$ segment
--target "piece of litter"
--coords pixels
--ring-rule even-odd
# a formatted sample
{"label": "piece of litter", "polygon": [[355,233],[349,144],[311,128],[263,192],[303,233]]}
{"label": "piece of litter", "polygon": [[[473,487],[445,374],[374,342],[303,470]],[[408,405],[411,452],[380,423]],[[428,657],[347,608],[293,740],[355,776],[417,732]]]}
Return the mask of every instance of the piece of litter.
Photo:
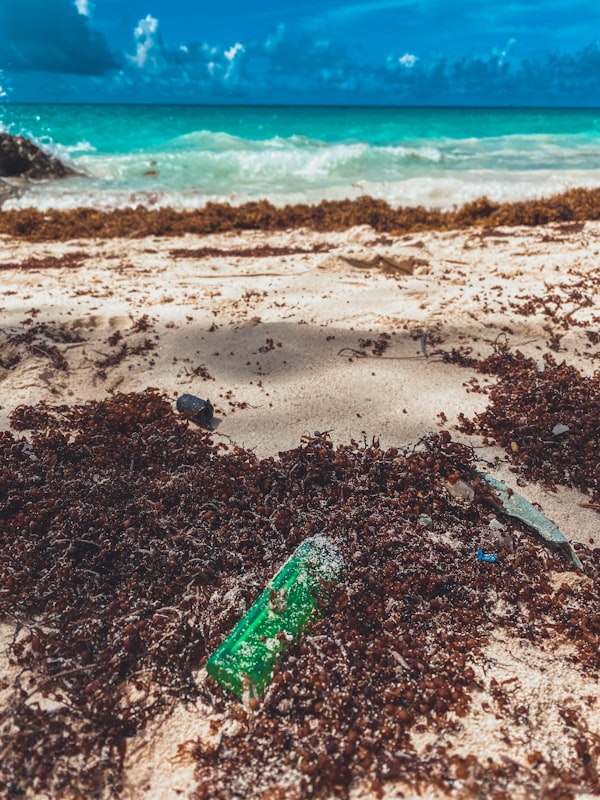
{"label": "piece of litter", "polygon": [[476,560],[478,561],[492,563],[496,563],[498,558],[496,554],[485,554],[483,550],[479,548],[476,553]]}
{"label": "piece of litter", "polygon": [[183,394],[177,398],[176,404],[176,408],[181,416],[205,428],[211,429],[211,421],[215,410],[209,400],[202,399],[190,394]]}
{"label": "piece of litter", "polygon": [[263,693],[271,679],[276,661],[281,652],[298,637],[312,616],[324,584],[339,582],[345,564],[341,553],[328,537],[317,535],[305,540],[289,558],[230,634],[209,658],[206,665],[209,675],[239,698],[248,693],[257,698]]}
{"label": "piece of litter", "polygon": [[466,481],[462,479],[459,479],[453,482],[447,481],[445,485],[447,490],[452,497],[456,499],[462,499],[470,502],[474,501],[475,493],[471,485]]}
{"label": "piece of litter", "polygon": [[551,433],[555,436],[559,436],[565,433],[569,432],[570,429],[568,425],[563,424],[559,423],[554,426]]}
{"label": "piece of litter", "polygon": [[425,514],[421,514],[417,520],[418,524],[422,525],[429,529],[433,529],[433,521],[431,517]]}
{"label": "piece of litter", "polygon": [[559,549],[579,568],[584,567],[569,541],[560,531],[543,513],[539,511],[526,499],[514,491],[510,491],[506,485],[487,473],[482,473],[483,481],[494,490],[497,500],[493,505],[501,512],[522,522],[536,533],[548,544]]}

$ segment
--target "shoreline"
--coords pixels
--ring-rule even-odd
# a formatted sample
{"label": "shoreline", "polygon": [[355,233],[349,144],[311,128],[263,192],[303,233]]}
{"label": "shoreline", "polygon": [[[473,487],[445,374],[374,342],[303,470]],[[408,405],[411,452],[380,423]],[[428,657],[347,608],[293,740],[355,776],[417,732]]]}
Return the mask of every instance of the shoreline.
{"label": "shoreline", "polygon": [[204,235],[234,231],[259,231],[272,232],[304,228],[322,233],[346,230],[362,225],[369,225],[377,232],[398,235],[429,231],[467,230],[473,227],[492,230],[497,227],[537,227],[559,222],[573,225],[600,219],[600,189],[577,188],[544,198],[513,202],[495,202],[483,197],[450,211],[431,209],[420,206],[394,208],[386,201],[367,196],[351,200],[324,200],[315,205],[297,204],[278,207],[263,199],[238,205],[210,202],[200,210],[180,211],[172,208],[150,209],[144,206],[106,211],[83,207],[71,210],[38,210],[33,207],[15,210],[0,210],[0,235],[24,238],[34,241],[66,241],[78,238],[99,238],[159,236]]}

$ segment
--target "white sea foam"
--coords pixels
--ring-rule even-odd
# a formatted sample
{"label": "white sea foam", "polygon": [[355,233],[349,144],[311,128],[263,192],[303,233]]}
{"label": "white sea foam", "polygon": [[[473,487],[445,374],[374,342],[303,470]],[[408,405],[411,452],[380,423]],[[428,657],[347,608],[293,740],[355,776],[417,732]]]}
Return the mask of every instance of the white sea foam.
{"label": "white sea foam", "polygon": [[85,153],[96,153],[96,148],[89,142],[85,140],[79,141],[74,145],[58,147],[60,148],[58,149],[70,154]]}
{"label": "white sea foam", "polygon": [[226,197],[233,191],[251,196],[310,192],[317,187],[324,192],[344,184],[350,187],[358,180],[395,181],[416,170],[423,174],[443,160],[443,153],[436,147],[376,146],[363,142],[326,143],[296,136],[285,139],[277,137],[264,141],[256,141],[202,131],[181,137],[166,149],[106,156],[88,151],[71,151],[76,166],[96,181],[103,181],[108,191],[122,189],[116,184],[124,184],[136,191],[146,191],[149,184],[163,191],[207,194]]}
{"label": "white sea foam", "polygon": [[236,206],[251,200],[266,199],[278,206],[295,203],[315,204],[324,199],[334,200],[353,199],[366,195],[385,200],[393,207],[422,205],[427,208],[450,209],[484,196],[495,202],[503,202],[544,197],[576,187],[600,188],[600,168],[592,171],[575,171],[559,173],[545,170],[507,174],[501,171],[445,171],[443,175],[418,177],[392,181],[372,181],[359,179],[351,184],[346,182],[332,183],[326,186],[309,185],[301,189],[271,188],[267,191],[232,189],[227,192],[212,191],[208,186],[191,187],[185,190],[148,185],[144,188],[132,188],[113,182],[110,188],[104,183],[77,179],[36,185],[19,198],[10,198],[2,207],[8,209],[35,207],[41,210],[93,207],[106,210],[142,206],[149,208],[171,207],[186,210],[201,208],[208,202],[228,202]]}

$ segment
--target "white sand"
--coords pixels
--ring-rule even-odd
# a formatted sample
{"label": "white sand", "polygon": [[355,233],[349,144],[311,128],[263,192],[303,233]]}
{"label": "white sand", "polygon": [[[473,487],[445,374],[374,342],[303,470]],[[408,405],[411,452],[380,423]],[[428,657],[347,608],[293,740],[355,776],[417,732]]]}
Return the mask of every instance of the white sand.
{"label": "white sand", "polygon": [[[68,359],[68,372],[55,369],[45,354],[32,350],[11,370],[0,369],[0,430],[9,428],[9,414],[18,404],[78,402],[153,386],[172,397],[187,392],[214,402],[220,437],[266,456],[298,445],[303,435],[328,430],[335,442],[377,437],[383,446],[409,444],[432,430],[448,428],[456,439],[472,443],[483,457],[504,456],[503,452],[453,430],[460,412],[469,417],[486,406],[486,395],[466,391],[473,372],[441,362],[433,353],[437,348],[472,347],[474,355],[490,353],[497,338],[504,335],[511,346],[539,359],[548,349],[548,318],[518,316],[508,303],[525,295],[542,296],[552,285],[583,280],[599,288],[600,223],[587,223],[583,232],[567,232],[560,227],[506,229],[491,237],[477,231],[415,234],[402,237],[378,236],[368,226],[329,235],[300,230],[278,234],[256,233],[37,244],[1,237],[0,265],[16,265],[3,273],[0,294],[0,336],[26,330],[22,322],[59,324],[79,333],[84,341],[58,345]],[[551,710],[556,703],[571,703],[593,731],[600,732],[597,704],[586,705],[584,697],[598,694],[597,677],[584,676],[570,657],[545,651],[518,652],[506,642],[490,642],[488,672],[482,676],[482,697],[452,744],[456,751],[519,759],[520,742],[527,742],[527,750],[573,748]],[[149,800],[187,797],[193,789],[193,764],[177,757],[179,745],[206,732],[206,708],[179,709],[129,749],[127,765],[127,797]],[[570,540],[600,545],[599,514],[578,505],[585,498],[573,489],[551,493],[536,485],[524,485],[520,493],[537,502]],[[514,678],[514,704],[536,697],[529,724],[505,734],[486,693],[493,675],[500,681]],[[558,356],[588,373],[598,368],[598,351],[578,323],[565,334]],[[330,252],[264,257],[170,255],[176,249],[216,248],[226,251],[268,246],[306,248],[327,243]],[[132,348],[149,338],[158,345],[152,352],[130,357],[100,376],[95,362],[116,351],[124,341]],[[344,258],[370,260],[376,255],[417,263],[412,275],[351,266]],[[81,267],[18,268],[29,259],[61,256],[81,252],[85,257]],[[372,352],[360,342],[386,333],[392,338],[383,356],[358,357],[346,348]],[[573,310],[572,320],[581,324],[599,312],[600,289],[596,288],[593,307]],[[505,464],[494,467],[494,474],[514,484],[516,479]],[[136,333],[134,322],[147,314],[152,328]],[[106,340],[119,330],[123,338],[112,347]],[[193,374],[202,365],[214,380]],[[2,344],[3,358],[16,349]],[[492,382],[479,374],[480,384]]]}

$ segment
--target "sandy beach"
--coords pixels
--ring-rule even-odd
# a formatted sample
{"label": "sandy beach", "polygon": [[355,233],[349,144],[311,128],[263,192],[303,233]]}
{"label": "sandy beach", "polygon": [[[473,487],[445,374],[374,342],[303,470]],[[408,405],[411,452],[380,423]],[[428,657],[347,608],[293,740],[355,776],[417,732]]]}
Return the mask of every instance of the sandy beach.
{"label": "sandy beach", "polygon": [[[600,519],[595,499],[570,486],[554,490],[517,472],[506,449],[460,423],[485,411],[496,376],[463,364],[484,359],[505,347],[543,364],[547,354],[591,378],[598,371],[600,355],[600,222],[588,222],[424,232],[394,235],[363,226],[327,233],[301,228],[277,232],[257,231],[35,242],[7,235],[0,236],[0,431],[11,430],[11,413],[23,404],[75,405],[154,387],[173,404],[185,392],[211,401],[215,409],[213,443],[242,448],[260,459],[274,458],[327,431],[333,446],[378,441],[381,448],[409,448],[430,432],[449,431],[453,441],[471,446],[479,463],[540,507],[573,544],[585,546],[587,555],[600,547]],[[474,683],[469,711],[452,726],[411,729],[411,752],[422,755],[444,748],[448,760],[446,790],[423,775],[417,788],[401,777],[358,775],[350,788],[351,796],[452,797],[599,797],[596,767],[600,750],[599,665],[583,664],[573,643],[557,634],[555,640],[512,638],[506,627],[491,633],[469,665]],[[201,742],[207,750],[245,724],[235,700],[212,703],[213,688],[194,701],[169,707],[126,743],[119,797],[135,800],[194,798],[200,778],[190,742]],[[568,591],[598,593],[596,578],[589,570],[565,570],[561,555],[547,554],[549,579],[566,609],[578,605]],[[2,621],[0,699],[8,708],[18,667],[9,651],[15,627],[14,617]],[[303,796],[276,782],[251,796],[266,798]],[[481,775],[491,765],[518,765],[512,777],[506,772],[485,781]],[[32,783],[13,787],[31,797],[52,796]],[[13,777],[0,771],[8,795]],[[505,522],[503,529],[510,538],[518,527]],[[589,628],[590,642],[599,643],[597,628]],[[200,686],[208,680],[201,669],[194,677]],[[2,724],[10,734],[10,715],[5,712]],[[534,539],[537,552],[549,552]]]}

